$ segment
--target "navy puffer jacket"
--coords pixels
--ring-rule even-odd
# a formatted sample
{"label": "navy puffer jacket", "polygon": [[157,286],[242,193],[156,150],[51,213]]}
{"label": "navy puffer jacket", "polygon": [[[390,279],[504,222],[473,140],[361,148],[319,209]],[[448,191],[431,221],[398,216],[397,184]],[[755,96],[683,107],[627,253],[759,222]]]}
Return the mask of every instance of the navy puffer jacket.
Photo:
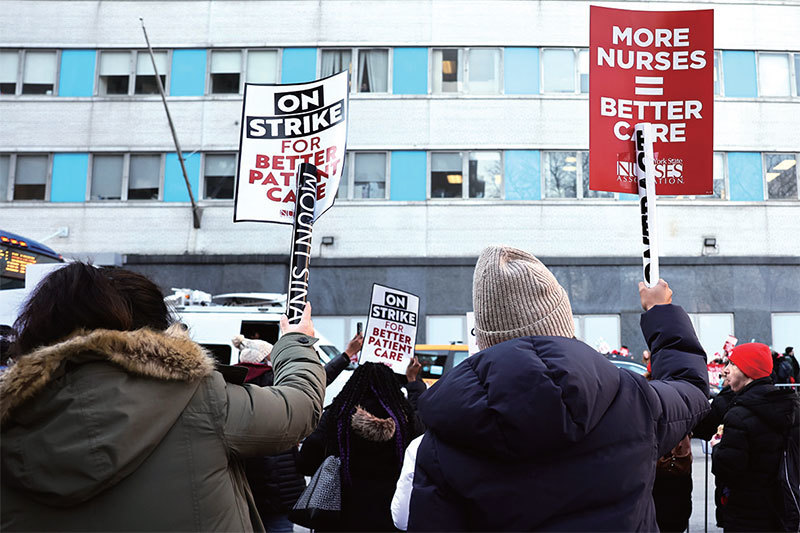
{"label": "navy puffer jacket", "polygon": [[685,312],[679,306],[660,305],[642,315],[641,327],[652,352],[653,381],[617,367],[583,342],[561,337],[522,337],[496,345],[461,363],[420,398],[420,415],[428,429],[419,448],[410,507],[409,530],[502,530],[657,531],[652,495],[656,459],[670,451],[709,409],[706,358]]}

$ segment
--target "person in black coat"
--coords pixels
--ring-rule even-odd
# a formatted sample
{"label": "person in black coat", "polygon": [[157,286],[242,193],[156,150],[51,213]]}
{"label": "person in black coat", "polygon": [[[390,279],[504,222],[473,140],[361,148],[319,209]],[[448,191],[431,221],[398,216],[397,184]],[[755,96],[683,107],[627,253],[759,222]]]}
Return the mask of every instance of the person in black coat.
{"label": "person in black coat", "polygon": [[696,429],[697,436],[708,440],[721,422],[723,426],[721,439],[712,451],[712,471],[715,476],[716,489],[715,493],[717,524],[726,531],[797,531],[798,524],[795,516],[789,525],[790,511],[784,507],[779,467],[789,434],[799,432],[800,405],[797,395],[789,389],[776,387],[771,383],[772,359],[768,346],[758,343],[750,343],[735,347],[729,357],[729,363],[724,372],[726,387],[715,400],[711,412]]}
{"label": "person in black coat", "polygon": [[[283,533],[293,531],[294,526],[288,519],[287,515],[306,486],[304,477],[298,468],[298,449],[296,445],[291,449],[275,455],[245,459],[245,472],[260,516],[268,532],[273,533]],[[272,345],[264,341],[246,339],[238,335],[233,341],[235,346],[240,347],[239,366],[247,368],[248,372],[245,382],[264,387],[273,385],[274,375],[269,359]],[[344,352],[333,358],[325,365],[326,385],[330,385],[358,354],[363,343],[363,335],[358,333],[348,344]]]}
{"label": "person in black coat", "polygon": [[427,429],[418,449],[410,506],[408,531],[657,531],[652,493],[656,460],[674,448],[708,410],[708,378],[705,355],[685,311],[671,304],[671,291],[662,279],[652,290],[639,285],[643,313],[640,324],[651,353],[653,381],[617,367],[592,348],[574,338],[574,325],[568,296],[550,272],[535,256],[509,247],[490,247],[482,252],[475,269],[473,291],[476,338],[481,351],[451,370],[420,398],[419,414]]}
{"label": "person in black coat", "polygon": [[[405,449],[409,442],[422,432],[410,400],[420,392],[418,387],[409,388],[409,400],[404,397],[395,375],[389,367],[379,363],[365,363],[356,369],[342,390],[323,414],[318,428],[304,440],[300,452],[299,468],[306,475],[312,475],[327,456],[334,455],[340,457],[342,487],[340,520],[324,529],[335,531],[395,531],[390,512],[390,504],[400,472]],[[415,381],[421,365],[412,361],[408,375],[410,381]]]}

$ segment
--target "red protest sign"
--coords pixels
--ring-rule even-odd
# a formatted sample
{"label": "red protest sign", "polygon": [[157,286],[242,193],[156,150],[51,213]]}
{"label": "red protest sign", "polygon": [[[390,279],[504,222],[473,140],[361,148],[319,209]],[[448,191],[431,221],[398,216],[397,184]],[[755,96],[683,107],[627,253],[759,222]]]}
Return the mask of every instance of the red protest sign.
{"label": "red protest sign", "polygon": [[654,124],[655,138],[654,151],[657,194],[713,194],[713,10],[687,11],[634,11],[590,6],[590,190],[637,193],[637,186],[633,168],[634,144],[631,140],[635,124],[647,122]]}

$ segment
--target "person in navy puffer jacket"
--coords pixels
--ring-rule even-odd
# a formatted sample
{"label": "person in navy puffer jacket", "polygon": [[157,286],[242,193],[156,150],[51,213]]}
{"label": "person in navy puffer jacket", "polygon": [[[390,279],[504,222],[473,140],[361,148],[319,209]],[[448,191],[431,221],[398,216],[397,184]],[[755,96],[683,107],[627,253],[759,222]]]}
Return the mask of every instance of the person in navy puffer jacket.
{"label": "person in navy puffer jacket", "polygon": [[574,326],[568,296],[549,270],[534,256],[513,248],[494,246],[482,251],[474,272],[473,297],[477,342],[482,351],[454,368],[419,398],[419,413],[428,429],[419,445],[410,504],[408,531],[532,531],[657,531],[652,492],[657,459],[670,451],[709,410],[706,357],[684,309],[671,304],[672,291],[662,279],[654,288],[639,287],[643,309],[641,328],[651,352],[653,381],[617,367],[592,348],[574,338]]}

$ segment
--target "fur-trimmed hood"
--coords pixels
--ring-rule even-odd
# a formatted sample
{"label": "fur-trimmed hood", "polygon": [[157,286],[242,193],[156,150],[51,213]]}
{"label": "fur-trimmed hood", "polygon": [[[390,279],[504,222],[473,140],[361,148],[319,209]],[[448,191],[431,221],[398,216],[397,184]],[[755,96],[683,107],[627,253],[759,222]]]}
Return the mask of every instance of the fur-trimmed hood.
{"label": "fur-trimmed hood", "polygon": [[23,357],[0,377],[0,421],[5,422],[12,411],[27,400],[35,396],[58,374],[59,370],[66,361],[86,360],[89,353],[118,365],[130,373],[162,380],[193,381],[209,375],[214,369],[214,362],[204,349],[192,341],[180,327],[171,327],[165,332],[158,332],[146,328],[134,331],[102,330],[80,331],[61,342],[54,345],[42,347]]}
{"label": "fur-trimmed hood", "polygon": [[356,434],[367,440],[377,442],[384,442],[389,440],[395,435],[396,427],[394,420],[390,418],[379,418],[365,410],[361,406],[357,406],[351,418],[351,426]]}
{"label": "fur-trimmed hood", "polygon": [[2,458],[3,483],[23,488],[30,497],[54,505],[67,507],[85,501],[129,475],[149,456],[171,429],[193,397],[202,379],[214,371],[213,359],[178,328],[164,332],[142,329],[135,331],[94,330],[77,332],[57,344],[40,348],[24,356],[0,378],[0,413],[2,417]]}

